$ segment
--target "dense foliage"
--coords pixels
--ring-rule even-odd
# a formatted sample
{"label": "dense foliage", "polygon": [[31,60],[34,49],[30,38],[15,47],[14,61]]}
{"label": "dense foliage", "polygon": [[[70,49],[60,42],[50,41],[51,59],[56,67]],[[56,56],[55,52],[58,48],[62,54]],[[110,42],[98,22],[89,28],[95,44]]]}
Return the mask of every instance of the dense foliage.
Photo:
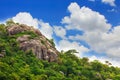
{"label": "dense foliage", "polygon": [[[56,62],[49,62],[42,60],[37,59],[33,54],[31,51],[25,52],[19,50],[19,44],[16,40],[16,37],[20,36],[18,35],[28,34],[32,35],[32,38],[37,37],[37,35],[31,32],[26,32],[17,34],[13,36],[8,36],[8,35],[5,28],[6,28],[6,25],[2,24],[0,26],[0,54],[3,55],[4,55],[4,57],[0,57],[0,80],[120,80],[120,68],[114,67],[107,64],[103,64],[99,62],[96,60],[90,63],[88,58],[78,58],[74,55],[73,54],[77,51],[73,50],[70,50],[66,52],[64,52],[62,51],[59,55],[58,61]],[[11,21],[7,24],[10,25]],[[50,41],[53,43],[53,40]],[[3,51],[5,50],[6,52]]]}

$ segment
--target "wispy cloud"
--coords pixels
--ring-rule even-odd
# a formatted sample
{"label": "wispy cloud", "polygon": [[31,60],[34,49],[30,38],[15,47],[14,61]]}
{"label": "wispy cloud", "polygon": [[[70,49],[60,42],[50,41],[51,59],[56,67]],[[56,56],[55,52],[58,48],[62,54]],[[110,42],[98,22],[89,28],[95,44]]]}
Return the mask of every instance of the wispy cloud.
{"label": "wispy cloud", "polygon": [[114,9],[108,10],[106,11],[110,12],[119,12],[117,10],[113,8]]}
{"label": "wispy cloud", "polygon": [[115,1],[116,0],[102,0],[103,3],[108,4],[111,6],[116,6]]}

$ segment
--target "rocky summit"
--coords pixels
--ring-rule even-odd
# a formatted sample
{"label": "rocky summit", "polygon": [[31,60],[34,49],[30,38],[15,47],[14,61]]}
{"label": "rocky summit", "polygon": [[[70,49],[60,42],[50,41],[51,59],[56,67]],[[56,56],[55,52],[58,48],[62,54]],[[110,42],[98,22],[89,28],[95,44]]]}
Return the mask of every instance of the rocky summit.
{"label": "rocky summit", "polygon": [[58,52],[53,44],[53,42],[49,40],[43,35],[42,34],[38,29],[34,29],[33,27],[22,24],[13,24],[8,26],[7,25],[6,30],[8,35],[14,37],[14,35],[19,35],[16,37],[16,41],[20,44],[19,45],[20,50],[22,50],[26,52],[31,50],[34,55],[38,58],[44,60],[46,60],[50,62],[57,61],[57,59],[59,52]]}

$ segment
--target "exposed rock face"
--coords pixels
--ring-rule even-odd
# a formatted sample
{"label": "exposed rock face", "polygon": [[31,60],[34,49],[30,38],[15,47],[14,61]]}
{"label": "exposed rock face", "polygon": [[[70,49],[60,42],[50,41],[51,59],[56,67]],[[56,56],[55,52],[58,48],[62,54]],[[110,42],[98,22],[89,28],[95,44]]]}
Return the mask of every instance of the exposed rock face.
{"label": "exposed rock face", "polygon": [[33,27],[22,24],[20,25],[15,24],[13,25],[12,25],[8,27],[7,26],[7,31],[9,35],[13,35],[21,32],[28,31],[32,31],[40,36],[42,36],[41,32],[38,30],[33,28]]}
{"label": "exposed rock face", "polygon": [[52,47],[52,45],[48,39],[44,36],[43,36],[39,30],[35,29],[34,29],[31,27],[24,25],[14,25],[7,28],[7,30],[9,35],[14,35],[21,32],[28,31],[32,31],[39,36],[32,39],[30,39],[30,36],[32,35],[26,34],[21,36],[17,38],[17,41],[21,44],[19,45],[21,50],[26,51],[32,50],[32,51],[36,57],[43,60],[48,60],[46,61],[52,62],[57,60],[58,53],[59,53],[53,45]]}

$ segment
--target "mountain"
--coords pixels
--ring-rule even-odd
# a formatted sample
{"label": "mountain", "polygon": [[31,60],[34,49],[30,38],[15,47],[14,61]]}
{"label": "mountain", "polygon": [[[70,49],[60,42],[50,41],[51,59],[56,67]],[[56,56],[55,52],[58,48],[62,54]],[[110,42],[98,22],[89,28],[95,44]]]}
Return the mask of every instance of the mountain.
{"label": "mountain", "polygon": [[10,20],[11,21],[7,21],[6,24],[0,24],[0,80],[119,80],[120,78],[120,68],[116,67],[113,67],[111,63],[108,61],[106,61],[106,64],[103,64],[96,60],[92,62],[90,62],[88,58],[79,58],[74,55],[75,52],[76,54],[76,50],[71,50],[64,52],[65,51],[60,52],[56,50],[55,45],[52,38],[51,40],[47,39],[44,35],[42,35],[40,31],[24,24],[14,23],[14,22]]}
{"label": "mountain", "polygon": [[52,41],[48,40],[45,36],[43,36],[39,30],[35,29],[34,28],[23,24],[17,25],[18,24],[15,24],[11,25],[6,28],[7,32],[7,34],[11,37],[15,37],[16,41],[20,44],[19,45],[20,50],[22,50],[26,52],[27,51],[32,50],[33,54],[38,58],[44,60],[46,60],[50,62],[58,60],[57,59],[57,57],[59,53],[56,49],[54,45],[53,43],[52,45]]}

